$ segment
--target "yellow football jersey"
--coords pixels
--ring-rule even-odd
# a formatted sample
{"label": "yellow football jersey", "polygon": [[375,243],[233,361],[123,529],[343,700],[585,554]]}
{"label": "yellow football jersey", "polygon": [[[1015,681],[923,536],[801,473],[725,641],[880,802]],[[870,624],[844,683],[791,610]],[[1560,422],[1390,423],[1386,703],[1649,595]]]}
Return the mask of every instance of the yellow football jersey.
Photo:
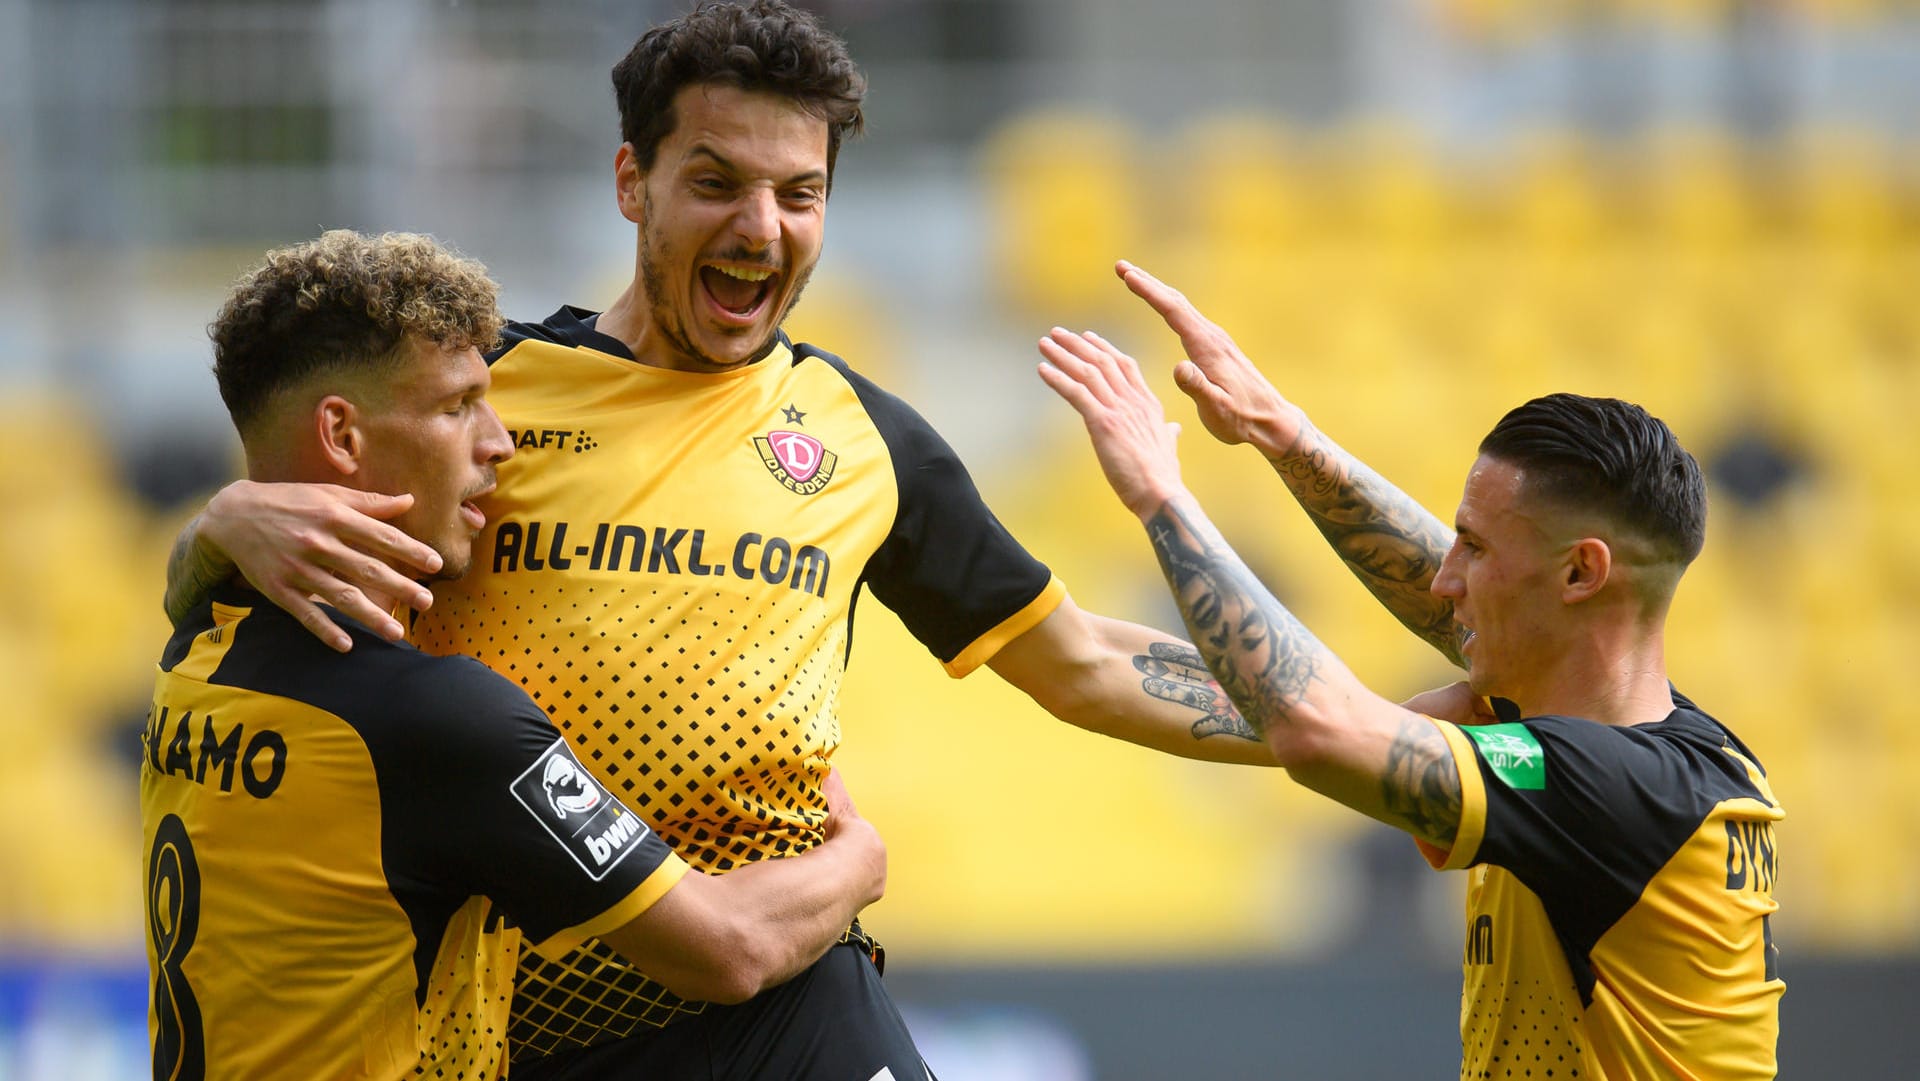
{"label": "yellow football jersey", "polygon": [[1774,826],[1785,817],[1756,758],[1726,729],[1676,692],[1676,709],[1662,722],[1624,728],[1559,716],[1464,728],[1438,721],[1463,777],[1462,822],[1451,852],[1420,845],[1436,868],[1470,868],[1461,1014],[1464,1079],[1520,1077],[1734,1079],[1775,1077],[1779,1002],[1783,992],[1770,925],[1778,860]]}
{"label": "yellow football jersey", "polygon": [[[1065,590],[991,515],[953,451],[912,409],[826,353],[781,339],[766,358],[723,373],[692,373],[640,365],[622,343],[593,329],[594,314],[565,308],[542,324],[513,324],[492,367],[491,402],[512,434],[517,453],[502,465],[470,573],[436,588],[434,606],[416,619],[412,639],[429,652],[470,655],[526,689],[564,733],[583,762],[694,866],[719,873],[760,858],[798,854],[818,842],[826,808],[820,788],[841,735],[835,705],[849,650],[854,603],[863,587],[888,606],[955,676],[967,672],[1054,610]],[[567,963],[524,969],[513,1038],[536,1053],[668,1022],[687,1006],[597,948]]]}
{"label": "yellow football jersey", "polygon": [[145,735],[140,799],[145,840],[151,1036],[155,1078],[497,1078],[506,1068],[508,1011],[522,939],[555,956],[642,913],[685,873],[686,865],[578,764],[553,726],[522,692],[476,663],[386,643],[336,614],[355,636],[351,654],[334,654],[280,609],[228,586],[183,622],[163,655]]}

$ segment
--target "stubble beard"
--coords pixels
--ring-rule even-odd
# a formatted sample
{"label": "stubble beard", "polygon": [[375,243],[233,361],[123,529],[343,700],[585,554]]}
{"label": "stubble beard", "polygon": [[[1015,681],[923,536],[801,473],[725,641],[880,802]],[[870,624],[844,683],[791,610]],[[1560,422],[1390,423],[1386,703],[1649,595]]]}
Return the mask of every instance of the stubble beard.
{"label": "stubble beard", "polygon": [[447,551],[436,549],[442,560],[441,569],[425,578],[428,582],[454,581],[464,577],[471,568],[473,561],[473,542],[470,542],[465,555],[456,562]]}
{"label": "stubble beard", "polygon": [[812,267],[795,280],[793,291],[772,322],[768,335],[743,362],[717,359],[698,349],[666,298],[668,285],[656,255],[651,223],[655,221],[650,195],[643,194],[643,218],[647,224],[641,230],[640,255],[641,282],[647,293],[647,309],[651,325],[673,349],[709,368],[726,369],[756,362],[769,354],[777,342],[778,333],[786,318],[797,304],[811,278]]}

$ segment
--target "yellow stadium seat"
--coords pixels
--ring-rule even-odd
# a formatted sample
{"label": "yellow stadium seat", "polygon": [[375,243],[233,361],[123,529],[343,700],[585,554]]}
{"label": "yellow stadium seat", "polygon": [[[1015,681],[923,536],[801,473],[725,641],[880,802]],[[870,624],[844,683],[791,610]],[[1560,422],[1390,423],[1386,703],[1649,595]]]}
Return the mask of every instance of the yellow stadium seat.
{"label": "yellow stadium seat", "polygon": [[1721,131],[1692,128],[1669,128],[1656,131],[1644,142],[1645,161],[1652,167],[1644,190],[1648,222],[1656,240],[1679,249],[1723,252],[1751,240],[1756,224],[1752,193],[1744,178],[1749,169],[1742,147]]}
{"label": "yellow stadium seat", "polygon": [[1411,129],[1383,120],[1355,124],[1341,133],[1333,152],[1344,183],[1338,197],[1346,206],[1344,216],[1362,241],[1391,248],[1429,249],[1457,238],[1465,221],[1457,194],[1443,177],[1435,151]]}
{"label": "yellow stadium seat", "polygon": [[1112,266],[1119,257],[1143,259],[1142,245],[1148,235],[1139,165],[1146,158],[1135,134],[1123,121],[1106,114],[1065,110],[1031,113],[1014,120],[989,137],[979,152],[982,177],[991,205],[992,248],[1002,300],[1014,311],[1036,314],[1052,322],[1082,322],[1118,305],[1123,296],[1113,287]]}
{"label": "yellow stadium seat", "polygon": [[1898,200],[1893,184],[1894,171],[1883,144],[1868,132],[1833,128],[1816,128],[1797,135],[1790,147],[1787,193],[1797,224],[1812,242],[1823,247],[1879,249],[1897,240],[1900,234]]}
{"label": "yellow stadium seat", "polygon": [[1184,132],[1171,150],[1180,165],[1174,183],[1178,216],[1171,224],[1176,237],[1207,249],[1213,256],[1271,261],[1285,260],[1321,230],[1313,202],[1318,197],[1317,178],[1311,159],[1275,118],[1262,114],[1217,114],[1202,117]]}
{"label": "yellow stadium seat", "polygon": [[1524,251],[1554,259],[1574,258],[1586,253],[1609,237],[1617,210],[1609,204],[1609,190],[1603,185],[1598,163],[1585,142],[1564,131],[1544,130],[1527,133],[1516,141],[1511,176],[1504,186],[1503,219],[1509,240]]}

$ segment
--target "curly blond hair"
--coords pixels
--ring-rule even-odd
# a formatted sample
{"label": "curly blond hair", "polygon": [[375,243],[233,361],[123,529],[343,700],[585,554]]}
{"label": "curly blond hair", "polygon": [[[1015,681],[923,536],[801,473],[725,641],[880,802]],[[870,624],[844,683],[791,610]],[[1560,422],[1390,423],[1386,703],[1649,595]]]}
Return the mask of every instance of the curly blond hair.
{"label": "curly blond hair", "polygon": [[237,282],[208,330],[214,344],[214,371],[223,401],[244,439],[266,412],[275,395],[324,372],[381,368],[397,361],[408,336],[448,348],[493,348],[499,336],[498,288],[482,265],[421,234],[387,233],[370,237],[348,230],[331,230],[313,241],[274,250]]}

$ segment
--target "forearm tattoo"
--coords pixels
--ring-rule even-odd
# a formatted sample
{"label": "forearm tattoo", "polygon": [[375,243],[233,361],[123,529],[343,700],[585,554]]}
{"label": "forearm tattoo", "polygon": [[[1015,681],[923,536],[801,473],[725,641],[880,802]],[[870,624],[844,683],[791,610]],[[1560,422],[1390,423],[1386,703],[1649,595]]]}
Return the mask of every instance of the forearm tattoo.
{"label": "forearm tattoo", "polygon": [[1387,769],[1381,783],[1385,809],[1416,836],[1445,845],[1454,843],[1460,822],[1462,794],[1458,769],[1443,735],[1429,720],[1411,715],[1403,721],[1388,750]]}
{"label": "forearm tattoo", "polygon": [[1297,440],[1271,463],[1317,527],[1350,570],[1399,621],[1458,665],[1462,663],[1460,630],[1453,621],[1452,603],[1433,595],[1429,588],[1453,539],[1451,531],[1433,515],[1372,470],[1343,453],[1310,425],[1304,425]]}
{"label": "forearm tattoo", "polygon": [[1196,741],[1215,735],[1228,735],[1255,742],[1260,742],[1260,735],[1243,719],[1207,668],[1205,659],[1192,647],[1181,643],[1157,642],[1150,644],[1148,654],[1133,656],[1133,665],[1144,677],[1142,687],[1150,696],[1199,711],[1203,716],[1192,725],[1191,732]]}
{"label": "forearm tattoo", "polygon": [[[1287,724],[1308,699],[1333,655],[1267,591],[1210,526],[1170,502],[1148,520],[1149,535],[1198,651],[1252,732],[1263,735],[1275,726]],[[1445,739],[1430,721],[1408,715],[1395,733],[1380,780],[1384,808],[1389,816],[1418,837],[1450,845],[1458,829],[1461,802],[1460,781]]]}
{"label": "forearm tattoo", "polygon": [[177,538],[168,560],[163,608],[171,623],[176,627],[222,581],[232,573],[232,568],[221,564],[207,555],[203,548],[195,543],[198,523],[197,517]]}
{"label": "forearm tattoo", "polygon": [[1257,580],[1215,534],[1170,503],[1160,509],[1148,523],[1149,535],[1197,649],[1252,732],[1263,734],[1302,702],[1327,651]]}

